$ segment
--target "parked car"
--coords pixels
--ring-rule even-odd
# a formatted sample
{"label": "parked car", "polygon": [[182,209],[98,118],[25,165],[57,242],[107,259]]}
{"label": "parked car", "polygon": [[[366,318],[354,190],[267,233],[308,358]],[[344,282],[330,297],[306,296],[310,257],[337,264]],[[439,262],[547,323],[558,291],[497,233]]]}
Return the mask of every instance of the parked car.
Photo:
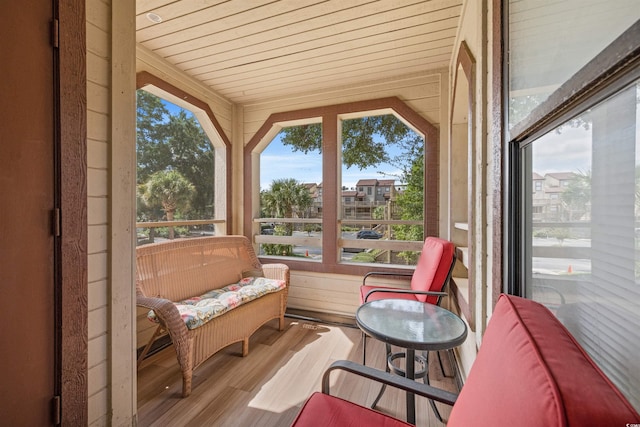
{"label": "parked car", "polygon": [[383,236],[382,235],[372,230],[361,230],[356,233],[356,238],[359,239],[379,239]]}

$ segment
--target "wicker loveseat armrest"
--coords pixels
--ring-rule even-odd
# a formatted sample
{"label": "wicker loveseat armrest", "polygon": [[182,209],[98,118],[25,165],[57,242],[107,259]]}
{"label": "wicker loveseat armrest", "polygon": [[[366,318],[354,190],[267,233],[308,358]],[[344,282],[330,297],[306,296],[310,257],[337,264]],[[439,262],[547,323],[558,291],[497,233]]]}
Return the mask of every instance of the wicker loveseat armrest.
{"label": "wicker loveseat armrest", "polygon": [[155,297],[149,297],[145,296],[138,290],[136,298],[136,305],[155,311],[156,316],[164,327],[168,328],[172,327],[178,329],[184,328],[186,334],[187,329],[174,302],[163,298]]}
{"label": "wicker loveseat armrest", "polygon": [[[180,366],[183,371],[191,371],[193,363],[191,353],[192,340],[188,333],[188,329],[177,308],[173,302],[164,298],[154,297],[148,297],[143,294],[139,287],[137,287],[136,304],[154,311],[162,326],[167,330],[174,345],[178,361]],[[189,377],[188,383],[183,384],[183,396],[189,395],[191,386]]]}
{"label": "wicker loveseat armrest", "polygon": [[290,276],[289,268],[287,265],[280,263],[274,263],[272,264],[263,264],[262,268],[265,278],[277,280],[285,280],[288,286],[289,280],[289,274]]}

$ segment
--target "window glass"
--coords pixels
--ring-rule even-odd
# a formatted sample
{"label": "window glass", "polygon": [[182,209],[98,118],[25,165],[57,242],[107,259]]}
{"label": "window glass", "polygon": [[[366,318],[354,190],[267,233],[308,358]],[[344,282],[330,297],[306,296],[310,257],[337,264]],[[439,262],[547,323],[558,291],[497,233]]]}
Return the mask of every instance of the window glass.
{"label": "window glass", "polygon": [[536,140],[525,149],[523,169],[529,179],[544,177],[542,190],[533,192],[533,185],[526,185],[524,235],[526,241],[525,272],[526,296],[546,304],[562,321],[594,360],[621,390],[636,408],[640,406],[640,305],[640,86],[637,82],[604,102]]}
{"label": "window glass", "polygon": [[[339,217],[341,224],[341,234],[342,248],[341,261],[348,262],[414,265],[424,237],[423,216],[424,194],[423,151],[424,139],[393,115],[383,115],[341,120],[342,137],[341,194]],[[396,240],[411,242],[401,249],[386,246],[385,242]]]}
{"label": "window glass", "polygon": [[295,257],[301,259],[322,260],[322,183],[321,124],[315,124],[286,127],[273,139],[260,155],[260,242],[260,255]]}
{"label": "window glass", "polygon": [[[426,229],[429,235],[437,235],[437,221],[426,221],[425,209],[437,218],[438,182],[426,181],[424,166],[428,161],[434,172],[438,170],[438,157],[425,159],[425,152],[437,154],[437,128],[414,112],[406,110],[402,116],[395,113],[378,116],[366,116],[373,103],[368,101],[350,104],[349,111],[338,114],[333,107],[287,112],[288,120],[266,121],[245,147],[245,167],[250,176],[244,182],[245,196],[244,229],[251,233],[254,244],[259,245],[261,257],[272,259],[284,256],[291,267],[303,271],[324,271],[339,274],[363,274],[375,263],[383,263],[402,270],[411,270],[422,247]],[[263,195],[273,189],[275,179],[290,179],[299,184],[309,185],[306,192],[312,194],[312,204],[297,204],[289,216],[271,207]],[[374,111],[404,111],[400,102],[379,100]],[[394,202],[395,206],[385,218],[383,206],[375,206],[373,214],[370,204],[377,199]],[[274,255],[267,255],[264,249],[265,244],[281,246],[269,250]],[[378,187],[391,190],[378,195],[376,191]],[[385,228],[386,237],[376,230],[378,226]],[[366,238],[363,233],[357,238],[358,231],[370,232]],[[359,172],[367,176],[348,177]],[[394,173],[378,175],[378,171]]]}
{"label": "window glass", "polygon": [[511,0],[509,4],[509,126],[512,127],[523,119],[555,90],[585,65],[640,18],[640,6],[637,0],[618,0],[614,2],[607,0]]}
{"label": "window glass", "polygon": [[142,244],[179,237],[195,237],[215,234],[214,218],[216,213],[214,200],[215,178],[214,168],[215,150],[199,122],[192,112],[158,97],[144,90],[137,90],[137,223],[175,221],[181,222],[174,226],[153,226],[137,228],[137,243]]}

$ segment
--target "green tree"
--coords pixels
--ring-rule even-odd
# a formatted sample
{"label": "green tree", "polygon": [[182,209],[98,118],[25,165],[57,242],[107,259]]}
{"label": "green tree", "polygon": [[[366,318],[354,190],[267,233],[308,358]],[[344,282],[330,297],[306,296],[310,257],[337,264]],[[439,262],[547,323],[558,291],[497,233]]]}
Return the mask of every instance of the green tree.
{"label": "green tree", "polygon": [[308,189],[301,183],[294,179],[290,178],[288,179],[278,179],[273,181],[269,190],[264,190],[261,194],[263,211],[267,216],[279,218],[293,218],[294,213],[302,212],[312,204],[311,196]]}
{"label": "green tree", "polygon": [[171,153],[170,148],[166,142],[166,133],[169,111],[158,97],[143,90],[137,90],[137,122],[136,143],[137,165],[137,180],[138,184],[146,182],[151,174],[160,170],[166,169],[171,160]]}
{"label": "green tree", "polygon": [[185,110],[181,110],[176,113],[171,113],[160,98],[143,90],[137,90],[137,184],[145,184],[154,172],[172,169],[178,171],[193,184],[195,191],[190,212],[194,218],[211,218],[214,213],[214,187],[213,183],[214,169],[214,152],[211,143],[196,118]]}
{"label": "green tree", "polygon": [[567,210],[566,221],[576,221],[582,219],[589,211],[589,204],[591,200],[591,175],[590,171],[585,173],[574,173],[573,176],[565,190],[561,193],[560,198]]}
{"label": "green tree", "polygon": [[[159,207],[165,212],[167,221],[173,221],[177,211],[184,213],[189,209],[191,201],[195,192],[195,187],[181,174],[177,171],[171,170],[167,170],[157,172],[151,175],[145,185],[140,187],[142,198],[147,206],[153,208]],[[173,240],[174,236],[173,227],[169,227],[169,238]]]}
{"label": "green tree", "polygon": [[195,117],[182,110],[175,115],[171,115],[167,127],[167,142],[171,151],[171,167],[178,171],[193,184],[196,191],[192,203],[193,213],[199,218],[209,218],[214,216],[214,187],[212,179],[214,175],[214,151],[208,138]]}
{"label": "green tree", "polygon": [[[299,214],[312,205],[312,199],[308,189],[301,183],[294,179],[279,179],[273,181],[269,190],[265,190],[261,192],[261,208],[263,217],[284,218],[293,218],[295,214]],[[265,252],[269,255],[280,255],[282,254],[291,255],[292,251],[291,245],[264,245]],[[285,223],[282,227],[276,226],[274,229],[274,235],[292,236],[293,232],[293,224],[289,223]]]}
{"label": "green tree", "polygon": [[[404,166],[403,170],[410,165],[410,161],[415,157],[415,151],[423,145],[423,139],[393,115],[380,115],[342,121],[342,157],[344,165],[348,168],[354,166],[363,169],[387,162],[395,165],[399,163]],[[306,154],[317,151],[322,153],[322,130],[321,123],[283,128],[282,133],[282,144],[291,147],[293,151],[299,151]],[[391,145],[396,145],[401,148],[402,154],[395,157],[390,156],[387,149]]]}
{"label": "green tree", "polygon": [[554,227],[549,230],[548,235],[550,237],[555,238],[559,240],[559,245],[562,246],[564,240],[571,237],[572,236],[571,231],[567,228]]}
{"label": "green tree", "polygon": [[[422,220],[424,209],[424,160],[421,153],[413,162],[411,169],[404,177],[407,184],[405,191],[398,196],[397,201],[401,215],[401,220]],[[394,232],[396,239],[400,240],[421,241],[424,239],[424,229],[422,226],[410,225],[399,225],[394,227]],[[407,263],[411,264],[416,262],[418,257],[418,252],[414,251],[400,251],[399,256],[404,259]]]}
{"label": "green tree", "polygon": [[385,218],[385,211],[386,207],[384,206],[379,206],[375,207],[372,214],[372,218],[378,220],[384,220]]}

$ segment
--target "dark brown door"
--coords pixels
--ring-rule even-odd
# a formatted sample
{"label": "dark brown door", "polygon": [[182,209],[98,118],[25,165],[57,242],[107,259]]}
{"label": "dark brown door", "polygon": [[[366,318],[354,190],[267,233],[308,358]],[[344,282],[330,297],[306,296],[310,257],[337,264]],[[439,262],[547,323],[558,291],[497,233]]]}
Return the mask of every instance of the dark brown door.
{"label": "dark brown door", "polygon": [[0,26],[0,425],[13,426],[44,426],[52,424],[52,398],[55,392],[54,245],[51,216],[54,205],[55,174],[54,165],[54,59],[50,33],[52,6],[50,2],[40,0],[2,1],[3,22]]}

